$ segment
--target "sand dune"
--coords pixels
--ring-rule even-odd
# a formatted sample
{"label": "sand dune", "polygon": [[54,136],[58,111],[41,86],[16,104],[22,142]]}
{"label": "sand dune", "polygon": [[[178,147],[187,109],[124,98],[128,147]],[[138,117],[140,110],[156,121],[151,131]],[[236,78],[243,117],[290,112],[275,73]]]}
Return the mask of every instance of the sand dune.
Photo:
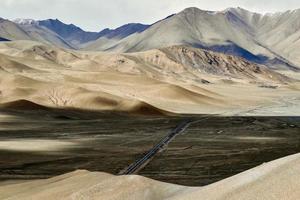
{"label": "sand dune", "polygon": [[187,187],[158,182],[153,180],[138,176],[115,176],[98,172],[78,171],[49,179],[32,181],[24,183],[4,185],[0,187],[0,198],[14,200],[20,199],[24,200],[29,199],[81,199],[132,200],[178,200],[204,199],[209,200],[217,199],[224,200],[228,199],[232,200],[237,199],[250,200],[254,199],[261,200],[297,200],[300,195],[299,189],[300,185],[299,179],[300,169],[300,155],[297,154],[268,163],[262,165],[232,177],[204,187]]}
{"label": "sand dune", "polygon": [[19,100],[17,101],[10,102],[8,103],[0,104],[0,108],[10,109],[25,110],[46,110],[48,109],[44,106],[39,105],[35,103],[25,100]]}
{"label": "sand dune", "polygon": [[[262,65],[253,64],[241,58],[183,46],[176,46],[143,52],[121,54],[97,52],[85,52],[68,50],[30,41],[0,42],[0,83],[0,103],[16,102],[23,100],[35,103],[39,105],[48,107],[69,108],[105,111],[115,111],[139,113],[183,113],[188,114],[193,113],[220,114],[235,110],[245,110],[262,103],[268,102],[280,95],[294,96],[296,92],[291,86],[298,88],[298,84],[294,79],[269,69]],[[248,99],[247,94],[250,88],[256,95]],[[280,87],[275,94],[268,86]],[[235,87],[235,95],[231,92]]]}
{"label": "sand dune", "polygon": [[17,62],[12,59],[8,59],[10,58],[8,56],[0,55],[0,64],[1,70],[10,73],[19,73],[28,72],[39,71],[21,63]]}

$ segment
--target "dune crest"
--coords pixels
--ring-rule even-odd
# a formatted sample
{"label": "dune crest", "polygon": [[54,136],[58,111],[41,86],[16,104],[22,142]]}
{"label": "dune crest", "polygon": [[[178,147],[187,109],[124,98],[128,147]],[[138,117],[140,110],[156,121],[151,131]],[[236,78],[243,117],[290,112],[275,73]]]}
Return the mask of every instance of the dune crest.
{"label": "dune crest", "polygon": [[144,200],[186,200],[203,198],[209,200],[217,199],[228,200],[240,199],[247,200],[257,199],[282,200],[297,200],[300,195],[298,188],[300,187],[299,177],[300,171],[300,155],[297,154],[268,163],[262,165],[232,177],[204,187],[187,187],[160,182],[138,176],[115,176],[99,172],[90,172],[81,170],[49,179],[32,181],[24,183],[5,185],[0,187],[0,198],[4,199],[8,198],[12,200],[16,199],[29,199],[33,200],[38,199],[82,199],[131,200],[135,199]]}
{"label": "dune crest", "polygon": [[[160,114],[164,113],[189,114],[219,114],[248,109],[263,103],[272,101],[282,95],[293,96],[296,90],[290,90],[290,85],[296,88],[298,84],[296,80],[259,64],[252,63],[241,58],[205,50],[182,46],[175,46],[143,52],[118,54],[114,53],[74,51],[30,41],[0,42],[0,83],[0,103],[15,102],[22,100],[28,100],[47,107],[70,108],[88,110]],[[249,89],[253,94],[260,94],[247,98]],[[280,88],[278,93],[274,93],[270,88]]]}

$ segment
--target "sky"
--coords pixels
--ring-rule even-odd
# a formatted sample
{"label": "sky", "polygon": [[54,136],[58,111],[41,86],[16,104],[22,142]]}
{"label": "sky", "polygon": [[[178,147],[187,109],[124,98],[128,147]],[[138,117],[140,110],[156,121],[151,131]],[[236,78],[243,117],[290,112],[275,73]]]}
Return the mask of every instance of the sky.
{"label": "sky", "polygon": [[140,23],[151,24],[172,14],[177,13],[188,7],[197,7],[204,10],[209,10],[216,11],[223,10],[229,7],[241,7],[253,11],[262,13],[282,11],[291,10],[300,8],[300,0],[216,0],[1,0],[0,13],[0,17],[8,19],[25,18],[40,20],[43,19],[56,18],[68,24],[72,23],[80,27],[85,30],[92,31],[99,31],[105,28],[115,28],[128,23],[136,22]]}

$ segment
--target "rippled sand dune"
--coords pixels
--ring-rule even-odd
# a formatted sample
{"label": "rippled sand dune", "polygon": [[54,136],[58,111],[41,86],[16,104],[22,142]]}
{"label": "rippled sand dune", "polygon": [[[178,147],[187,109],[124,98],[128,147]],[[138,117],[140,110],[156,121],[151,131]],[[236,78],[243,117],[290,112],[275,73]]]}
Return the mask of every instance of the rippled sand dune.
{"label": "rippled sand dune", "polygon": [[82,170],[49,179],[32,181],[23,183],[4,185],[0,187],[0,198],[13,200],[40,199],[56,200],[59,199],[92,199],[121,200],[182,200],[201,199],[212,200],[216,199],[229,200],[251,200],[255,199],[260,200],[295,200],[299,199],[300,193],[299,189],[300,185],[299,179],[300,169],[300,155],[298,154],[268,163],[262,165],[232,177],[208,186],[202,187],[186,187],[159,182],[139,176],[115,176],[98,172],[90,172]]}

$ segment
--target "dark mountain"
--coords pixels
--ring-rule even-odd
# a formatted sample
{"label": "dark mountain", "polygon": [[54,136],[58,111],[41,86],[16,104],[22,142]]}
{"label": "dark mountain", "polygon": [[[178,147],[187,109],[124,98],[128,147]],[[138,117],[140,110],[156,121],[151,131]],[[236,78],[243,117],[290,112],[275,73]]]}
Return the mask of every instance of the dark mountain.
{"label": "dark mountain", "polygon": [[124,38],[132,34],[136,33],[140,33],[144,31],[145,30],[150,27],[150,25],[146,25],[138,23],[129,23],[131,24],[127,24],[120,27],[112,30],[110,29],[105,29],[99,33],[100,35],[100,37],[105,37],[109,39],[114,38]]}
{"label": "dark mountain", "polygon": [[5,38],[0,37],[0,42],[9,41],[11,41]]}
{"label": "dark mountain", "polygon": [[49,20],[45,20],[37,21],[38,25],[41,26],[45,27],[50,30],[54,32],[69,43],[76,46],[96,40],[102,37],[104,37],[110,39],[114,38],[117,39],[121,39],[138,32],[142,32],[147,29],[150,25],[146,25],[137,23],[133,23],[127,24],[115,29],[105,29],[99,32],[89,32],[85,31],[78,27],[73,24],[66,24],[62,22],[57,19],[47,19]]}
{"label": "dark mountain", "polygon": [[50,19],[37,21],[32,19],[17,19],[13,21],[6,20],[2,19],[3,23],[0,26],[0,37],[7,38],[4,36],[10,35],[9,39],[34,40],[47,43],[66,48],[76,49],[80,49],[85,44],[90,43],[98,39],[103,38],[108,39],[112,39],[116,41],[120,40],[132,34],[142,32],[147,29],[150,25],[147,25],[136,23],[127,24],[115,29],[105,29],[99,32],[91,32],[85,31],[73,24],[68,24],[64,23],[57,19]]}
{"label": "dark mountain", "polygon": [[68,42],[74,45],[76,45],[88,42],[99,38],[99,33],[95,32],[87,32],[76,26],[72,24],[66,24],[62,22],[57,19],[50,19],[46,20],[38,21],[38,24],[45,27],[50,30],[56,33],[63,38]]}

